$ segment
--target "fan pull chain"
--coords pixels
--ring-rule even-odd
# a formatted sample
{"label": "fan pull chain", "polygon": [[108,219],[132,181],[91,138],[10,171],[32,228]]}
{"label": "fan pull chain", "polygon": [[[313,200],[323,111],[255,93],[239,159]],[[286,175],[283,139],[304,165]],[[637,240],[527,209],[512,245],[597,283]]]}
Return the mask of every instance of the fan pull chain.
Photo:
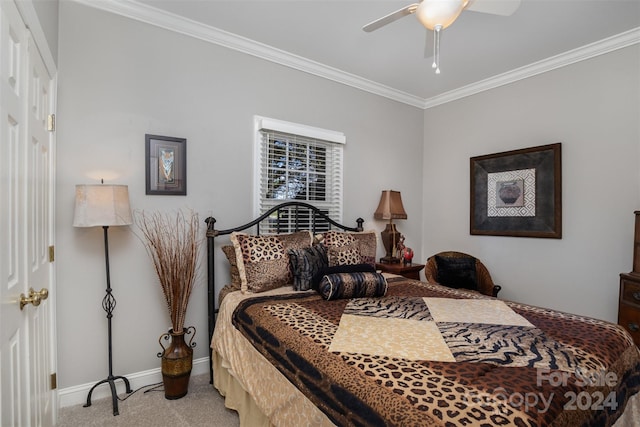
{"label": "fan pull chain", "polygon": [[439,61],[440,63],[440,34],[442,29],[442,25],[436,25],[434,29],[435,34],[434,37],[434,61],[431,68],[434,68],[436,74],[440,74]]}

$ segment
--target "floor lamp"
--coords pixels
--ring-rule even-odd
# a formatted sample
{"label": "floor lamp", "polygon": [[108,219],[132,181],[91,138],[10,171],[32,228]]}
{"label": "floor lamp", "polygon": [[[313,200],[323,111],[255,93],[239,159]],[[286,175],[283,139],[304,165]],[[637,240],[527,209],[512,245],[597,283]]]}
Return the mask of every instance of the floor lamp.
{"label": "floor lamp", "polygon": [[133,224],[129,201],[128,189],[127,185],[76,185],[76,191],[75,210],[73,227],[87,227],[102,226],[104,231],[104,238],[106,269],[106,294],[102,301],[102,306],[107,314],[108,328],[108,377],[94,385],[88,393],[87,401],[84,407],[91,407],[91,397],[95,388],[102,384],[109,384],[111,391],[114,416],[119,414],[118,409],[118,399],[115,385],[115,381],[119,379],[123,380],[127,394],[132,392],[128,379],[123,376],[114,376],[112,366],[112,329],[111,322],[116,302],[110,284],[108,241],[108,226],[120,226]]}

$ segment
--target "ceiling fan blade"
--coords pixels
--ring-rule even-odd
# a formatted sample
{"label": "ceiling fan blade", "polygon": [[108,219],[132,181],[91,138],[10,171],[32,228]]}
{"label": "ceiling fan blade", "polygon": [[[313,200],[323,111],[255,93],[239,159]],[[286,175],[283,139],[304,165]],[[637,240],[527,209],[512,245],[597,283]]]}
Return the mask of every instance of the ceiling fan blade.
{"label": "ceiling fan blade", "polygon": [[470,0],[465,9],[466,10],[492,14],[506,16],[510,16],[519,8],[521,0]]}
{"label": "ceiling fan blade", "polygon": [[370,32],[397,20],[403,17],[414,13],[418,5],[419,4],[415,3],[393,12],[376,20],[364,25],[362,29],[366,32]]}

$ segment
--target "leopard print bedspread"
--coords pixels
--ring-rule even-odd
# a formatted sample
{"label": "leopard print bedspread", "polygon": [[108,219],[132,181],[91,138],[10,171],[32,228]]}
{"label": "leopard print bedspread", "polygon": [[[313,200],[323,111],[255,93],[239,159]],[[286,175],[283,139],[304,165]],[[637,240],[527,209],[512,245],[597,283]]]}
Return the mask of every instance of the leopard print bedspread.
{"label": "leopard print bedspread", "polygon": [[243,301],[233,314],[233,323],[252,344],[337,425],[346,426],[547,426],[612,425],[621,413],[628,399],[640,390],[640,355],[627,333],[616,325],[594,319],[516,303],[500,301],[476,294],[401,278],[390,279],[386,297],[328,301],[310,293],[271,297],[257,297]]}

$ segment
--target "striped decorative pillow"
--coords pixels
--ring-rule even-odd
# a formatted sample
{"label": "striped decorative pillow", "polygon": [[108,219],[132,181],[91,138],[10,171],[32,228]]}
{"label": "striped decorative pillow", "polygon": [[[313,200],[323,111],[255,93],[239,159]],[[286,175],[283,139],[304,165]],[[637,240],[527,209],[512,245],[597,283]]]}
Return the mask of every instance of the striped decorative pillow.
{"label": "striped decorative pillow", "polygon": [[338,273],[326,275],[321,279],[318,291],[323,298],[327,300],[344,299],[368,297],[380,297],[385,295],[387,291],[388,285],[386,280],[382,274],[373,272],[357,272],[353,273]]}

